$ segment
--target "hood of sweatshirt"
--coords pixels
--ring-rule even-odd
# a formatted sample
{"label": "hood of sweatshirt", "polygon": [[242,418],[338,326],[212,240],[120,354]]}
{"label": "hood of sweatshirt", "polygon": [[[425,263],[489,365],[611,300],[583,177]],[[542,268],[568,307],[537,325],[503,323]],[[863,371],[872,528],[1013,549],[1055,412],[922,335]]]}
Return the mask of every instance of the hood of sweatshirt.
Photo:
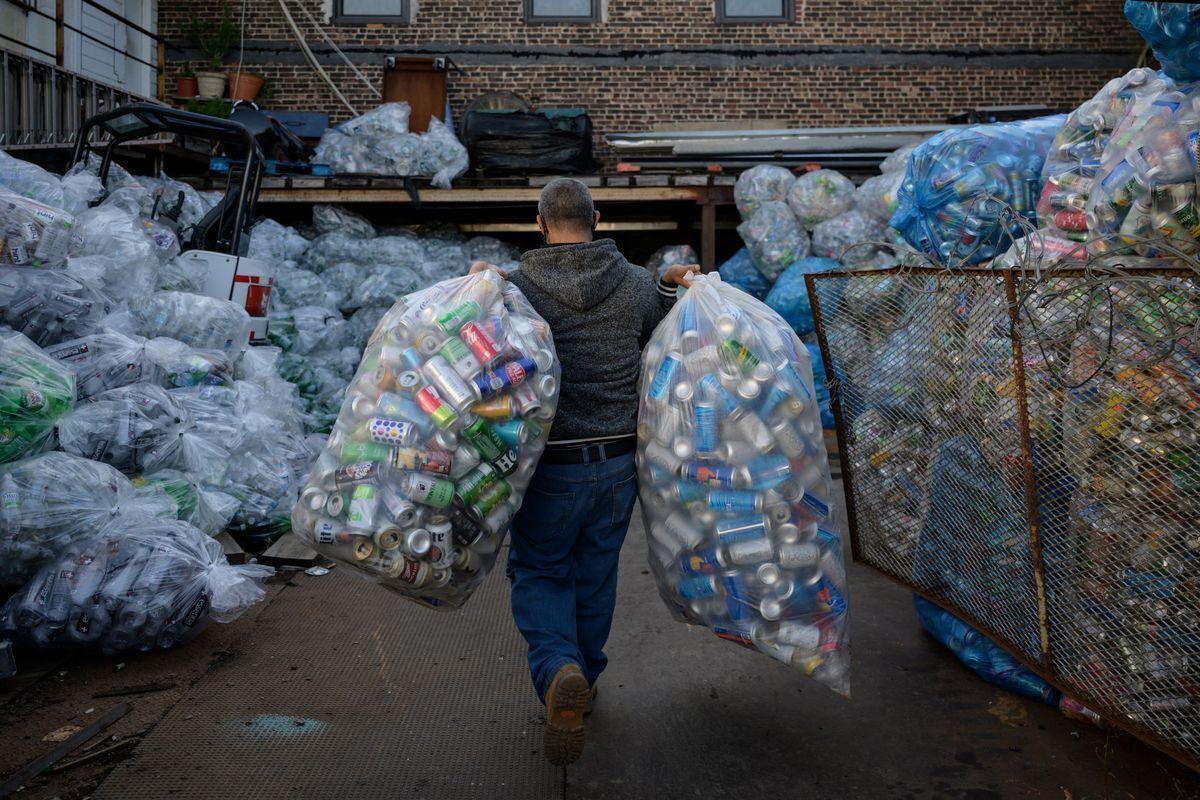
{"label": "hood of sweatshirt", "polygon": [[529,251],[523,254],[520,269],[521,274],[543,291],[562,304],[579,311],[586,311],[596,306],[612,294],[627,276],[628,263],[611,239],[600,239],[593,242],[550,246]]}

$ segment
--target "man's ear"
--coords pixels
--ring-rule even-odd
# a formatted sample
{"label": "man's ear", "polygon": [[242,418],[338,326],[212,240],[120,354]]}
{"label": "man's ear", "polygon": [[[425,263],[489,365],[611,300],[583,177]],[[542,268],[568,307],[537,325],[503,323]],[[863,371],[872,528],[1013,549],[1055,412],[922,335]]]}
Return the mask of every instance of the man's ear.
{"label": "man's ear", "polygon": [[543,219],[539,213],[536,217],[536,222],[540,232],[544,236],[548,236],[548,229],[543,220]]}
{"label": "man's ear", "polygon": [[601,218],[601,213],[597,210],[598,211],[594,211],[594,218],[592,228],[594,232],[597,228]]}

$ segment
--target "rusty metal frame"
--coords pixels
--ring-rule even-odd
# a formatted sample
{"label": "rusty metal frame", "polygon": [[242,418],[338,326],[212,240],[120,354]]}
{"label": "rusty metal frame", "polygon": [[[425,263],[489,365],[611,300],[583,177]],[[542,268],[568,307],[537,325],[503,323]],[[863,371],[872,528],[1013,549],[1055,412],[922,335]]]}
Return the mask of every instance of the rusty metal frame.
{"label": "rusty metal frame", "polygon": [[[1070,695],[1099,713],[1106,722],[1148,744],[1200,773],[1200,754],[1188,752],[1160,734],[1129,719],[1123,711],[1098,698],[1054,669],[1049,634],[1049,614],[1037,504],[1036,476],[1032,456],[1032,441],[1029,427],[1028,392],[1019,326],[1020,310],[1018,283],[1024,273],[1016,269],[914,267],[901,265],[884,269],[865,271],[839,270],[805,275],[805,282],[813,312],[816,331],[828,380],[839,450],[843,458],[842,470],[852,555],[855,561],[902,585],[907,589],[958,617],[987,636],[1028,669],[1062,692]],[[913,580],[864,557],[858,526],[853,465],[848,458],[850,451],[843,405],[843,391],[834,371],[816,281],[858,278],[868,275],[910,274],[921,275],[977,276],[1003,279],[1009,315],[1026,499],[1031,549],[1030,560],[1034,571],[1041,659],[1034,662],[1018,647],[970,611],[917,585]],[[1130,270],[1156,276],[1195,276],[1195,271],[1184,268],[1165,267]],[[1088,270],[1054,269],[1053,276],[1063,278],[1084,277]],[[1114,280],[1130,277],[1113,275]]]}

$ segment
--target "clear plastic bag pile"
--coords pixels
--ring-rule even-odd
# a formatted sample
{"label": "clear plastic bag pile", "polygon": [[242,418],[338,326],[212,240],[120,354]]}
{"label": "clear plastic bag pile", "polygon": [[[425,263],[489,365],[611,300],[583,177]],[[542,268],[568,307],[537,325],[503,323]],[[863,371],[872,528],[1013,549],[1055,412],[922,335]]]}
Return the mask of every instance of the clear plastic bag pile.
{"label": "clear plastic bag pile", "polygon": [[315,464],[292,517],[292,529],[328,556],[354,567],[385,586],[429,607],[460,607],[491,568],[543,450],[557,404],[560,371],[549,328],[516,287],[489,271],[441,283],[400,300],[380,321],[347,394],[327,446]]}
{"label": "clear plastic bag pile", "polygon": [[1148,2],[1144,0],[1125,0],[1124,13],[1128,21],[1151,47],[1165,74],[1178,81],[1200,81],[1200,4],[1176,2]]}
{"label": "clear plastic bag pile", "polygon": [[410,110],[406,102],[384,104],[325,133],[322,137],[313,160],[317,163],[328,164],[335,173],[364,173],[399,176],[428,176],[435,187],[449,189],[452,180],[465,173],[469,165],[468,152],[449,127],[435,117],[431,119],[426,134],[411,134],[408,129]]}
{"label": "clear plastic bag pile", "polygon": [[740,174],[735,184],[734,193],[735,204],[744,221],[749,220],[764,202],[786,202],[793,184],[796,178],[790,171],[783,167],[772,165],[758,165]]}
{"label": "clear plastic bag pile", "polygon": [[119,517],[106,527],[84,539],[67,545],[0,609],[0,635],[7,635],[39,649],[92,645],[105,654],[168,649],[193,639],[211,620],[230,622],[266,594],[260,583],[274,571],[259,565],[230,566],[219,543],[185,522],[133,515]]}
{"label": "clear plastic bag pile", "polygon": [[707,627],[720,637],[760,651],[797,668],[843,695],[849,693],[849,636],[846,583],[839,530],[808,352],[788,326],[769,308],[710,274],[698,278],[653,335],[643,359],[638,455],[639,488],[648,537],[649,560],[664,601],[678,620]]}
{"label": "clear plastic bag pile", "polygon": [[75,401],[75,377],[72,372],[47,355],[22,334],[0,330],[0,464],[40,452],[47,447],[59,419],[71,410]]}
{"label": "clear plastic bag pile", "polygon": [[737,231],[745,243],[759,270],[767,280],[773,282],[792,263],[807,256],[810,250],[809,237],[803,226],[799,223],[786,202],[776,201],[763,201],[748,219],[737,226]]}
{"label": "clear plastic bag pile", "polygon": [[944,131],[919,146],[912,154],[898,197],[898,208],[890,223],[916,249],[938,264],[978,263],[991,259],[1008,249],[1010,238],[1022,236],[1019,221],[1006,219],[1006,207],[1034,222],[1040,175],[1052,141],[1064,122],[1063,115],[1006,123],[982,125]]}
{"label": "clear plastic bag pile", "polygon": [[855,187],[852,181],[837,171],[820,169],[800,175],[790,188],[787,198],[787,202],[798,221],[808,228],[850,210],[854,206],[855,196]]}
{"label": "clear plastic bag pile", "polygon": [[647,270],[653,273],[656,277],[661,278],[670,267],[682,265],[698,264],[699,259],[694,249],[690,245],[684,244],[682,245],[667,245],[660,248],[652,254],[645,264]]}
{"label": "clear plastic bag pile", "polygon": [[42,267],[59,265],[70,256],[79,254],[84,246],[78,222],[75,217],[60,208],[56,208],[0,188],[0,266],[25,266]]}

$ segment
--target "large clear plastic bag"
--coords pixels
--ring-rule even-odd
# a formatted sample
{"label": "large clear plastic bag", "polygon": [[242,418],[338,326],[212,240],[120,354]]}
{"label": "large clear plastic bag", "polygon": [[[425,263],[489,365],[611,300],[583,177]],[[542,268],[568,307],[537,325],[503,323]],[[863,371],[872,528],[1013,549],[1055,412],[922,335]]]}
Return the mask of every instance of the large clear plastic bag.
{"label": "large clear plastic bag", "polygon": [[86,399],[105,391],[139,382],[147,377],[145,350],[146,340],[141,337],[132,337],[113,331],[102,331],[80,338],[66,341],[46,348],[45,353],[74,372],[77,395],[80,400]]}
{"label": "large clear plastic bag", "polygon": [[858,267],[870,264],[882,247],[859,243],[884,242],[886,238],[885,224],[877,218],[855,208],[817,225],[812,231],[812,254],[820,258],[837,260],[849,267]]}
{"label": "large clear plastic bag", "polygon": [[292,227],[283,225],[269,218],[261,218],[251,230],[248,257],[265,260],[275,264],[286,261],[299,261],[310,243]]}
{"label": "large clear plastic bag", "polygon": [[880,171],[885,174],[895,172],[906,173],[909,160],[920,144],[911,144],[899,148],[884,159],[880,165]]}
{"label": "large clear plastic bag", "polygon": [[371,306],[358,309],[350,318],[347,331],[350,344],[360,350],[366,347],[368,342],[379,323],[388,310],[387,306]]}
{"label": "large clear plastic bag", "polygon": [[351,304],[351,298],[364,274],[365,270],[358,265],[350,262],[340,262],[328,268],[322,273],[321,277],[330,291],[336,293],[339,299],[337,307],[344,312],[352,311],[356,307]]}
{"label": "large clear plastic bag", "polygon": [[347,342],[347,322],[336,310],[319,306],[304,306],[270,316],[269,336],[273,344],[286,351],[302,355],[311,354],[319,350],[337,350]]}
{"label": "large clear plastic bag", "polygon": [[750,218],[738,225],[737,230],[748,248],[759,270],[767,280],[773,282],[791,263],[808,255],[810,251],[810,242],[807,232],[797,220],[785,202],[769,201],[762,203]]}
{"label": "large clear plastic bag", "polygon": [[1200,128],[1200,83],[1174,85],[1166,82],[1159,94],[1144,98],[1132,105],[1115,129],[1103,153],[1087,202],[1086,218],[1090,237],[1089,246],[1095,253],[1116,247],[1128,248],[1140,256],[1171,257],[1171,253],[1145,240],[1167,239],[1173,247],[1191,255],[1200,250],[1200,194],[1197,190],[1197,139]]}
{"label": "large clear plastic bag", "polygon": [[313,225],[319,234],[340,231],[348,235],[363,239],[375,238],[376,234],[375,228],[365,217],[340,205],[326,204],[314,204],[312,212]]}
{"label": "large clear plastic bag", "polygon": [[168,389],[214,386],[227,386],[233,383],[233,369],[228,357],[220,351],[210,350],[199,350],[174,339],[158,336],[145,342],[145,362],[148,368],[146,378],[150,381]]}
{"label": "large clear plastic bag", "polygon": [[355,138],[335,129],[328,129],[323,133],[314,153],[312,163],[328,165],[334,173],[353,173],[360,172],[356,161],[355,146]]}
{"label": "large clear plastic bag", "polygon": [[839,172],[826,169],[819,169],[803,174],[796,178],[787,195],[787,202],[793,213],[801,224],[808,228],[847,211],[854,205],[855,187],[854,183]]}
{"label": "large clear plastic bag", "polygon": [[371,306],[389,305],[396,299],[417,289],[423,284],[416,272],[408,266],[381,265],[373,269],[365,270],[358,284],[348,300],[348,304],[356,308]]}
{"label": "large clear plastic bag", "polygon": [[58,427],[60,446],[68,453],[108,464],[127,474],[177,466],[181,445],[182,433],[189,423],[187,412],[161,387],[143,382],[105,391],[80,404],[73,412],[59,421]]}
{"label": "large clear plastic bag", "polygon": [[101,257],[110,260],[112,265],[111,280],[114,284],[131,273],[137,275],[151,275],[138,279],[157,285],[158,273],[163,263],[162,250],[150,236],[142,222],[135,200],[133,209],[120,202],[106,203],[83,212],[78,219],[85,239],[81,255]]}
{"label": "large clear plastic bag", "polygon": [[0,328],[0,464],[37,453],[46,448],[59,419],[73,408],[76,396],[75,377],[71,371],[47,355],[22,334]]}
{"label": "large clear plastic bag", "polygon": [[80,254],[83,248],[82,229],[74,216],[61,209],[0,189],[0,266],[58,267],[64,264],[69,257]]}
{"label": "large clear plastic bag", "polygon": [[375,171],[388,175],[409,176],[420,174],[423,137],[409,132],[372,141],[370,159]]}
{"label": "large clear plastic bag", "polygon": [[138,513],[169,518],[176,514],[176,506],[170,498],[141,498],[126,477],[108,465],[59,452],[52,452],[0,466],[0,585],[22,585],[41,564],[94,533],[120,514]]}
{"label": "large clear plastic bag", "polygon": [[421,137],[420,169],[422,175],[429,176],[434,187],[445,189],[451,188],[451,181],[465,173],[469,165],[469,158],[467,150],[459,141],[452,130],[437,118],[431,118],[427,131]]}
{"label": "large clear plastic bag", "polygon": [[19,196],[33,200],[42,205],[57,209],[65,209],[67,204],[66,199],[60,179],[56,176],[37,165],[14,157],[0,150],[0,188]]}
{"label": "large clear plastic bag", "polygon": [[904,179],[904,171],[894,171],[868,178],[856,189],[854,197],[854,207],[886,224],[897,210],[899,188]]}
{"label": "large clear plastic bag", "polygon": [[734,193],[735,204],[743,219],[749,220],[764,202],[786,202],[791,188],[795,180],[795,176],[785,168],[773,165],[757,165],[740,174],[735,184]]}
{"label": "large clear plastic bag", "polygon": [[178,340],[197,349],[219,351],[234,359],[248,346],[250,335],[250,317],[244,308],[230,301],[196,294],[177,292],[158,292],[131,306],[128,311],[112,315],[105,322],[106,326],[124,333],[133,333],[150,338],[164,336]]}
{"label": "large clear plastic bag", "polygon": [[338,126],[337,130],[347,135],[382,138],[407,133],[411,111],[408,103],[402,101],[381,104],[361,115],[345,122]]}
{"label": "large clear plastic bag", "polygon": [[1124,13],[1128,21],[1151,47],[1164,72],[1173,79],[1180,81],[1200,81],[1200,4],[1176,2],[1148,2],[1144,0],[1125,0]]}
{"label": "large clear plastic bag", "polygon": [[187,473],[171,469],[164,469],[147,474],[133,476],[131,483],[140,497],[168,502],[174,506],[173,516],[194,526],[209,536],[215,536],[224,530],[238,509],[240,502],[230,495],[203,486]]}
{"label": "large clear plastic bag", "polygon": [[939,264],[978,263],[993,258],[1008,249],[1010,238],[1023,235],[1018,219],[1008,219],[1006,208],[1011,208],[1019,216],[1034,222],[1041,172],[1050,144],[1065,120],[1063,115],[944,131],[919,146],[912,155],[898,196],[898,209],[889,224],[902,233],[911,246]]}
{"label": "large clear plastic bag", "polygon": [[811,256],[795,262],[780,276],[764,300],[765,304],[774,311],[801,337],[814,332],[815,326],[811,305],[804,278],[807,274],[840,269],[842,264],[833,259]]}
{"label": "large clear plastic bag", "polygon": [[748,248],[742,247],[717,269],[724,281],[760,300],[764,299],[771,288],[771,282],[766,279],[754,264],[754,260]]}
{"label": "large clear plastic bag", "polygon": [[354,378],[325,450],[317,460],[292,516],[292,529],[331,558],[347,563],[397,592],[430,606],[460,607],[491,568],[543,450],[557,403],[560,370],[549,328],[516,287],[489,271],[441,283],[402,299],[387,313]]}
{"label": "large clear plastic bag", "polygon": [[646,268],[660,279],[671,266],[697,264],[699,259],[694,249],[690,245],[684,244],[682,245],[667,245],[660,248],[652,254],[645,264]]}
{"label": "large clear plastic bag", "polygon": [[326,279],[329,271],[320,275],[304,269],[298,269],[286,266],[277,266],[274,271],[271,298],[273,307],[290,307],[314,305],[339,308],[346,304],[347,299],[345,290],[333,288]]}
{"label": "large clear plastic bag", "polygon": [[[364,251],[367,242],[340,231],[322,234],[313,239],[301,259],[300,266],[320,274],[329,267],[342,262],[349,262],[361,265],[367,263]],[[386,263],[398,263],[393,260]]]}
{"label": "large clear plastic bag", "polygon": [[94,284],[86,283],[78,277],[63,270],[45,270],[26,268],[0,269],[0,323],[24,334],[38,346],[47,346],[71,338],[79,337],[97,329],[101,321],[112,309],[112,301],[101,293]]}
{"label": "large clear plastic bag", "polygon": [[650,563],[664,601],[677,619],[710,628],[720,637],[766,653],[846,695],[849,691],[849,635],[846,582],[839,527],[808,352],[790,328],[770,309],[711,274],[698,277],[656,331],[644,353],[637,464],[641,502],[648,535]]}
{"label": "large clear plastic bag", "polygon": [[128,306],[157,290],[159,266],[155,258],[145,262],[119,263],[114,257],[92,254],[68,259],[64,272],[96,290],[111,301],[114,307]]}
{"label": "large clear plastic bag", "polygon": [[1140,67],[1109,81],[1097,94],[1070,113],[1051,144],[1042,172],[1043,188],[1037,204],[1037,221],[1043,236],[1070,242],[1086,242],[1088,237],[1087,204],[1103,153],[1114,130],[1128,112],[1142,115],[1145,107],[1167,86],[1162,77],[1149,68]]}
{"label": "large clear plastic bag", "polygon": [[472,262],[479,261],[499,265],[519,262],[521,257],[521,251],[519,247],[489,236],[477,236],[468,240],[464,246],[466,257]]}
{"label": "large clear plastic bag", "polygon": [[266,595],[260,582],[274,573],[272,568],[258,565],[229,565],[218,542],[185,522],[133,515],[119,517],[87,540],[70,545],[53,564],[44,567],[0,609],[0,632],[37,649],[95,646],[104,654],[168,649],[191,640],[211,621],[230,622]]}

